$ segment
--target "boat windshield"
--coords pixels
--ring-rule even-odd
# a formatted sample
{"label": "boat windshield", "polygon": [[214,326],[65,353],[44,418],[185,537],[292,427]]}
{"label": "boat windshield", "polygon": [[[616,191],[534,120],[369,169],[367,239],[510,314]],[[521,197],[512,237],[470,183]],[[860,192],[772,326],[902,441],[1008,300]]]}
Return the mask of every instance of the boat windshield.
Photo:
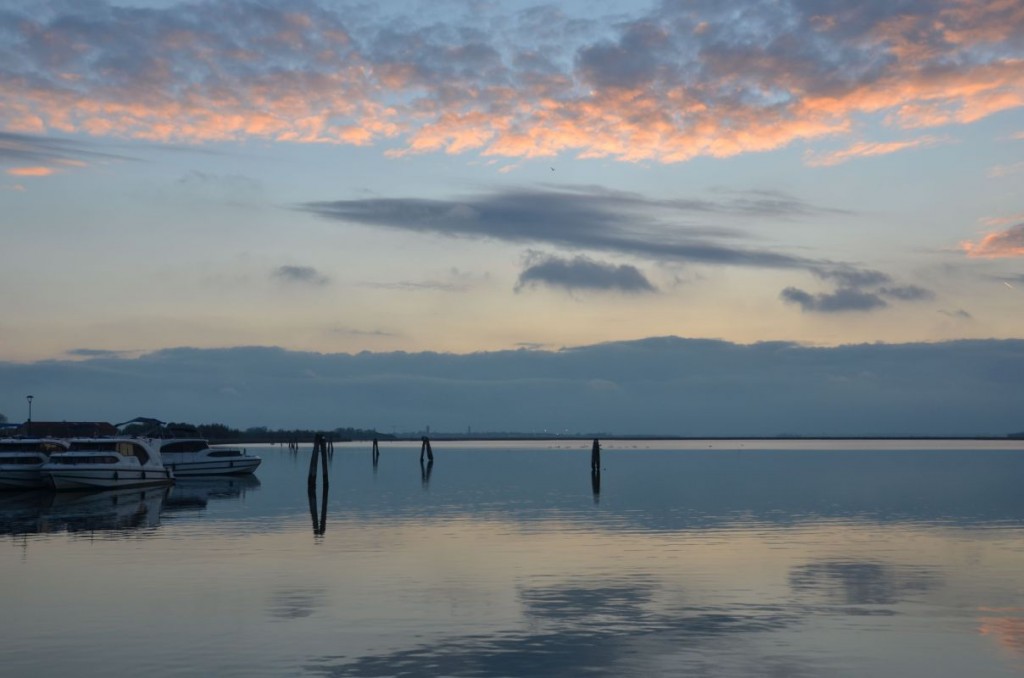
{"label": "boat windshield", "polygon": [[195,439],[193,440],[186,440],[170,442],[166,443],[161,446],[161,453],[192,453],[202,451],[209,447],[206,441],[201,439]]}
{"label": "boat windshield", "polygon": [[107,464],[115,464],[121,459],[114,455],[54,455],[51,459],[51,463],[63,465]]}
{"label": "boat windshield", "polygon": [[223,449],[221,450],[214,450],[210,452],[208,456],[213,457],[237,457],[242,456],[242,452],[237,449]]}
{"label": "boat windshield", "polygon": [[70,451],[108,451],[115,452],[123,457],[136,457],[143,466],[150,461],[150,455],[145,447],[135,442],[113,440],[111,441],[76,441],[71,443]]}
{"label": "boat windshield", "polygon": [[0,453],[13,452],[41,452],[47,454],[64,451],[66,448],[58,443],[50,441],[6,441],[0,442]]}

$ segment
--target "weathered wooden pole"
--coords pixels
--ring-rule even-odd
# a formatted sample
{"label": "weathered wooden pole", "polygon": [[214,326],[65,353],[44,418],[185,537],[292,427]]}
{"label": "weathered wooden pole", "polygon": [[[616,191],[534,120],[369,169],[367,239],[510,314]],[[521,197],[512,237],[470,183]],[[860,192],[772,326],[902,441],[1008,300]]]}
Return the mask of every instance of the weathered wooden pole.
{"label": "weathered wooden pole", "polygon": [[[329,485],[328,460],[328,443],[324,434],[315,434],[307,482],[307,491],[314,535],[321,535],[325,533],[326,527],[326,516]],[[317,493],[316,488],[317,464],[318,456],[323,475],[322,500],[320,514],[318,519],[316,504]]]}
{"label": "weathered wooden pole", "polygon": [[309,468],[307,482],[308,486],[311,491],[315,490],[317,471],[317,464],[319,452],[318,439],[316,436],[314,439]]}
{"label": "weathered wooden pole", "polygon": [[600,473],[600,444],[598,439],[594,439],[592,444],[591,465],[591,469],[593,473]]}
{"label": "weathered wooden pole", "polygon": [[315,489],[317,470],[317,461],[319,456],[321,464],[323,479],[323,483],[325,490],[329,485],[327,441],[322,434],[315,434],[307,482],[310,489]]}
{"label": "weathered wooden pole", "polygon": [[323,487],[325,495],[329,486],[328,461],[328,444],[325,437],[321,434],[320,437],[321,463],[323,475]]}
{"label": "weathered wooden pole", "polygon": [[428,437],[424,436],[422,439],[420,461],[422,462],[424,457],[424,453],[426,454],[427,458],[432,463],[434,459],[430,442]]}
{"label": "weathered wooden pole", "polygon": [[374,438],[372,442],[372,455],[373,465],[376,466],[379,460],[380,453],[379,448],[378,439]]}

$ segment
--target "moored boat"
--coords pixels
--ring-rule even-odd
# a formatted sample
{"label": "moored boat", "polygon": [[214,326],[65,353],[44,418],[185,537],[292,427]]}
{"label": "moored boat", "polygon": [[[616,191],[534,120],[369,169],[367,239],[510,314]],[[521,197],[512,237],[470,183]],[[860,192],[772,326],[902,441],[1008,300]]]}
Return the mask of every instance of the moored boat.
{"label": "moored boat", "polygon": [[0,489],[35,489],[45,487],[46,483],[41,469],[52,454],[65,451],[68,447],[68,442],[59,440],[40,438],[13,438],[9,439],[0,439]]}
{"label": "moored boat", "polygon": [[55,490],[78,490],[105,489],[172,484],[174,476],[172,471],[163,464],[158,440],[149,438],[127,437],[87,438],[70,440],[67,451],[52,454],[41,470],[46,482]]}
{"label": "moored boat", "polygon": [[212,446],[205,439],[171,439],[161,441],[161,453],[165,465],[172,470],[176,476],[222,475],[229,474],[245,474],[254,472],[262,461],[260,457],[249,454],[241,448]]}
{"label": "moored boat", "polygon": [[156,419],[140,417],[117,425],[121,427],[132,424],[140,424],[151,427],[144,434],[157,440],[164,465],[173,471],[175,477],[212,475],[245,474],[254,472],[263,460],[258,456],[249,454],[243,448],[224,446],[211,446],[208,440],[200,436],[196,428],[167,424]]}

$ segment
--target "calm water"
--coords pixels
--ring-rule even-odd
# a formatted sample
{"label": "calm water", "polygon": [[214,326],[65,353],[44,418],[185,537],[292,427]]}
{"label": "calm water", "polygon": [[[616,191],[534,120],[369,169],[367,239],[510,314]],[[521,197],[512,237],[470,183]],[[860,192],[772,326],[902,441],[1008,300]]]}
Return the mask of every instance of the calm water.
{"label": "calm water", "polygon": [[434,466],[421,469],[418,445],[385,443],[375,470],[367,444],[336,446],[326,504],[306,494],[309,446],[296,456],[279,447],[249,448],[265,458],[254,478],[184,480],[172,489],[86,495],[0,493],[0,579],[3,583],[0,656],[1,675],[306,676],[1003,676],[1024,674],[1024,449],[1005,444],[842,445],[714,441],[699,443],[605,443],[599,488],[591,484],[589,445],[434,443]]}

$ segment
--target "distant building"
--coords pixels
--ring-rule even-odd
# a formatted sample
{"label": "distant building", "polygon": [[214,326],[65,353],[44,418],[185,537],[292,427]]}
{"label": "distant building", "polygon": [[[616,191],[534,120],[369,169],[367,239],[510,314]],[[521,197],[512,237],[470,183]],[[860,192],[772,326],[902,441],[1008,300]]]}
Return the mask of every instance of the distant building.
{"label": "distant building", "polygon": [[22,424],[10,434],[16,436],[49,437],[63,438],[78,437],[100,437],[117,435],[117,428],[108,422],[57,422],[33,421],[29,423]]}

